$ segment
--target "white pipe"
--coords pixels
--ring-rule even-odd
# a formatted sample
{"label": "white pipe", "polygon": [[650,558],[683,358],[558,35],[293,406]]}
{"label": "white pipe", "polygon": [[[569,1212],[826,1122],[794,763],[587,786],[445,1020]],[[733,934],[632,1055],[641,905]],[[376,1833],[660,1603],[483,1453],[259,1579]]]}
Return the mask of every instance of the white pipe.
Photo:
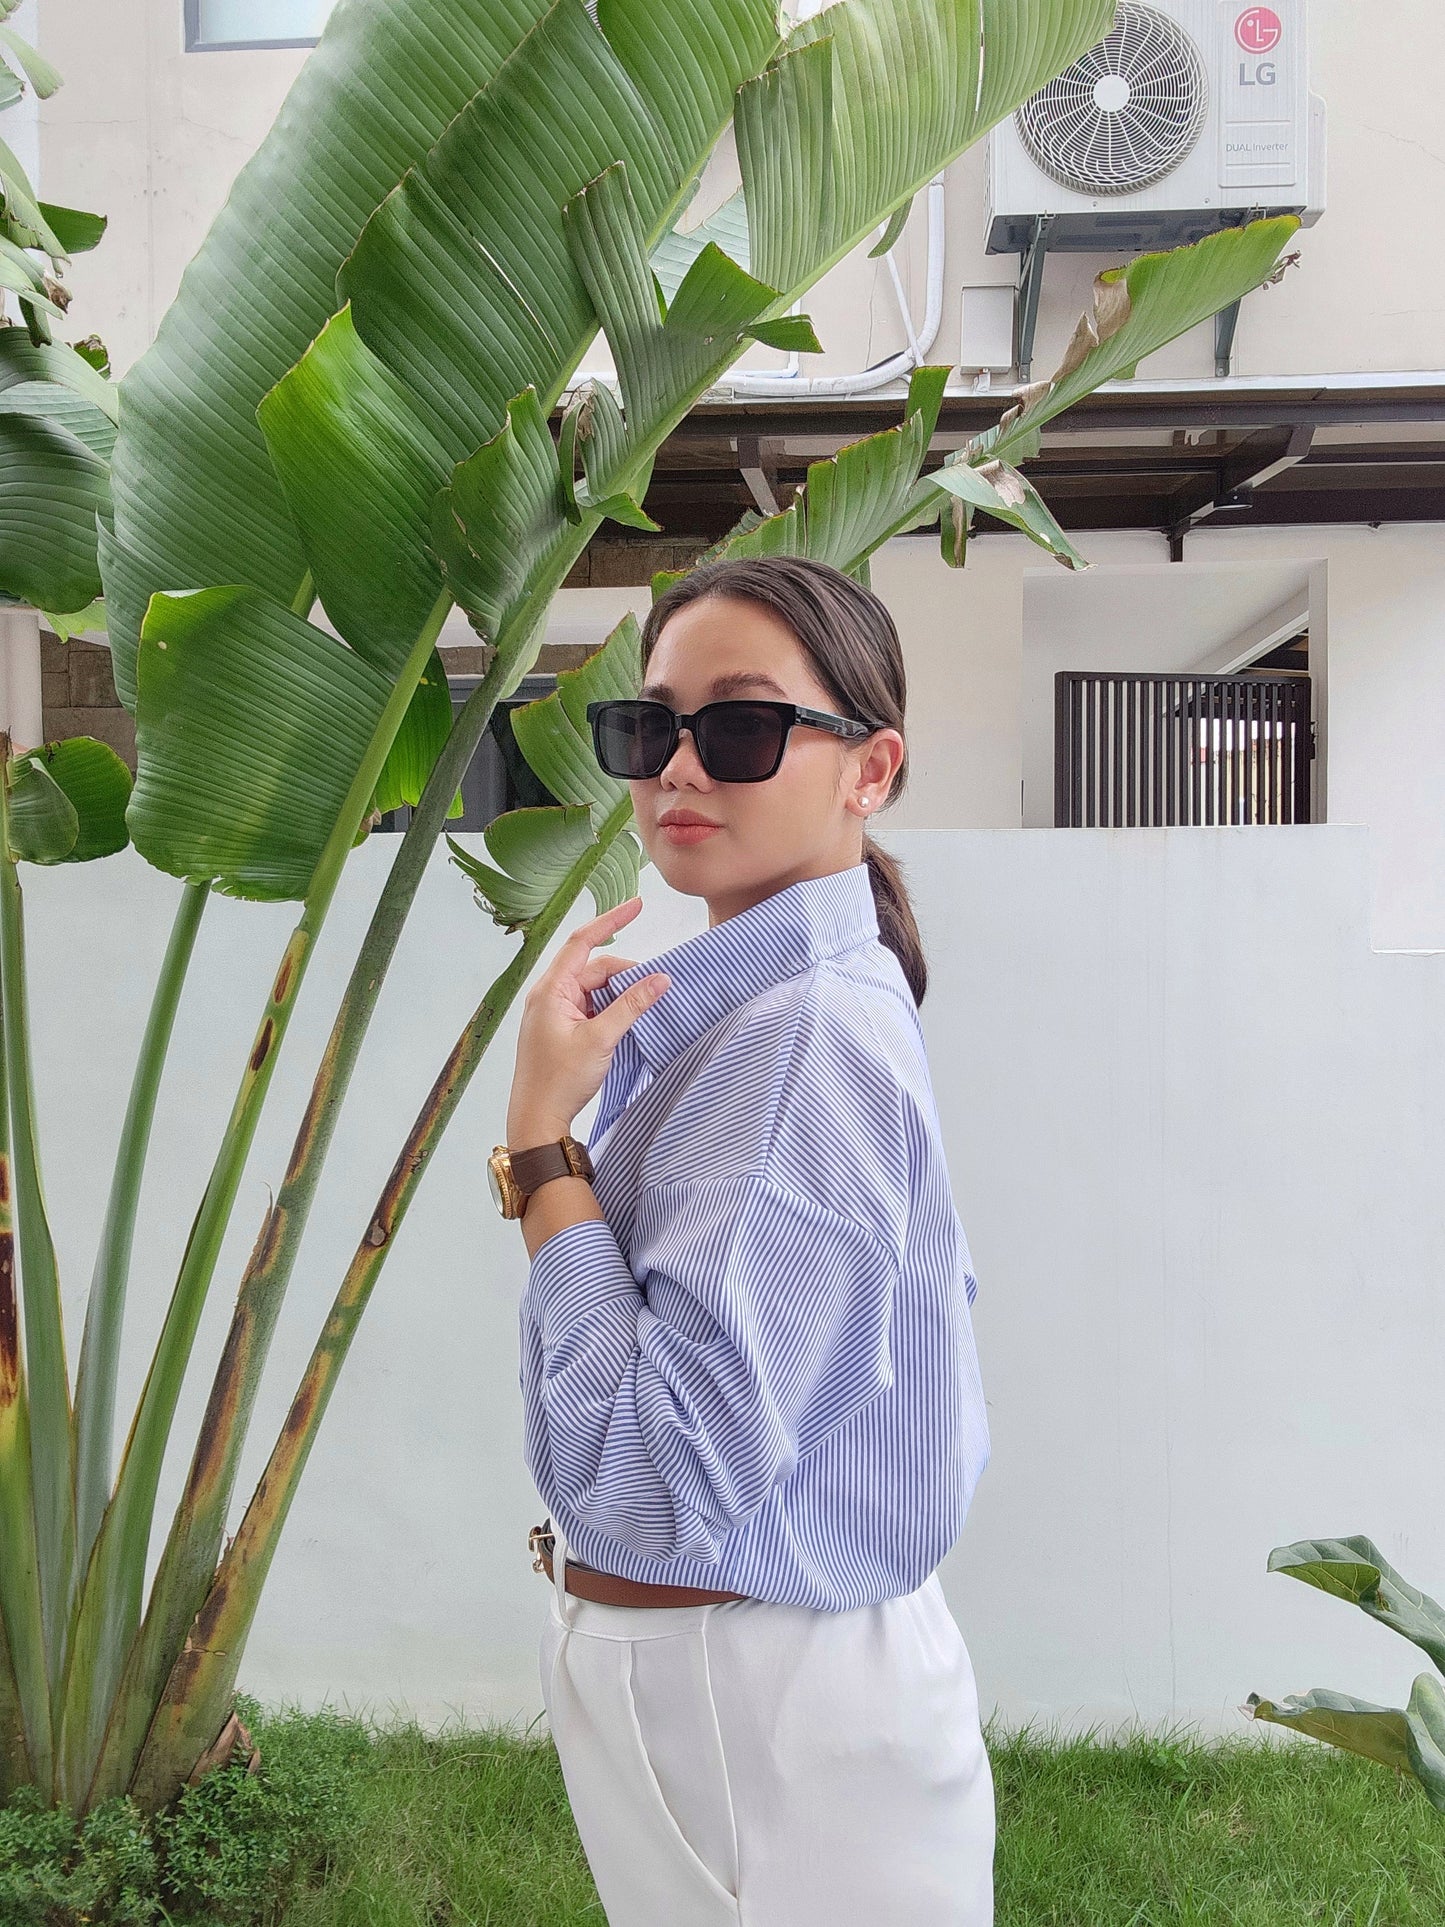
{"label": "white pipe", "polygon": [[[868,369],[840,375],[803,378],[799,373],[799,351],[793,350],[784,369],[739,371],[725,376],[707,392],[710,398],[749,397],[843,397],[876,390],[896,381],[906,385],[913,368],[922,365],[938,333],[941,321],[944,266],[945,200],[944,174],[940,172],[928,183],[926,301],[923,329],[916,330],[891,248],[887,260],[908,342],[908,347]],[[598,381],[618,387],[615,371],[578,371],[569,385],[568,396],[587,381]],[[801,308],[801,297],[789,311],[796,314]]]}
{"label": "white pipe", "polygon": [[721,397],[844,397],[875,390],[895,381],[906,382],[913,369],[923,363],[938,333],[941,320],[944,263],[945,195],[944,176],[942,171],[928,183],[927,213],[928,217],[926,303],[923,327],[916,331],[894,259],[894,250],[890,249],[887,258],[909,346],[871,368],[842,375],[804,378],[790,371],[741,371],[725,376],[709,393]]}

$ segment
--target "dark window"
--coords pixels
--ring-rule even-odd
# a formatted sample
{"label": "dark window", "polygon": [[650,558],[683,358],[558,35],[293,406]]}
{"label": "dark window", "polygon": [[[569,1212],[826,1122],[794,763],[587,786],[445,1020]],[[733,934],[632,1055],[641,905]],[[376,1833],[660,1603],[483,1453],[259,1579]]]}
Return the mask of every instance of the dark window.
{"label": "dark window", "polygon": [[1269,672],[1194,676],[1157,673],[1058,671],[1055,678],[1055,825],[1061,827],[1110,827],[1309,822],[1314,748],[1310,677],[1295,651],[1286,665],[1271,658]]}
{"label": "dark window", "polygon": [[[520,753],[510,726],[511,711],[554,691],[557,679],[552,673],[525,676],[512,695],[497,704],[461,784],[464,814],[445,823],[447,832],[484,829],[496,817],[519,807],[555,806],[557,799],[545,788]],[[458,713],[482,679],[474,674],[449,677],[454,715]],[[405,830],[412,813],[408,806],[386,813],[376,827],[378,832]]]}

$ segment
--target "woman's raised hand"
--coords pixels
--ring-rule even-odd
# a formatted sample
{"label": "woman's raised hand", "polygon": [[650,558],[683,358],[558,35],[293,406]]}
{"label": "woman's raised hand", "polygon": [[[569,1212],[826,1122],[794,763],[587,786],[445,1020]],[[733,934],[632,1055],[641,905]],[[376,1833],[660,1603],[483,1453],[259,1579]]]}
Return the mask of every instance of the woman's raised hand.
{"label": "woman's raised hand", "polygon": [[590,1013],[587,994],[636,961],[609,954],[592,958],[590,951],[635,917],[643,899],[636,895],[574,929],[530,987],[523,1003],[505,1140],[515,1148],[526,1148],[567,1134],[577,1114],[600,1089],[619,1039],[641,1013],[665,992],[671,978],[657,971],[640,980],[593,1017]]}

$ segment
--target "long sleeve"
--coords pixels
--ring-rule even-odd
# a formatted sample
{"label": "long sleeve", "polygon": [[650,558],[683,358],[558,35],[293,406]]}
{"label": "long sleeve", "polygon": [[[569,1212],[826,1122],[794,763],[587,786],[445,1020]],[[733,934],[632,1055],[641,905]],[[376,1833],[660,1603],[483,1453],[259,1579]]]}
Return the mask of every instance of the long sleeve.
{"label": "long sleeve", "polygon": [[556,1232],[536,1250],[521,1305],[521,1376],[528,1412],[526,1458],[540,1492],[553,1493],[581,1520],[648,1557],[714,1560],[724,1537],[750,1517],[805,1454],[894,1384],[889,1332],[899,1274],[899,1258],[865,1223],[756,1173],[654,1182],[639,1197],[628,1262],[606,1220],[584,1220]]}

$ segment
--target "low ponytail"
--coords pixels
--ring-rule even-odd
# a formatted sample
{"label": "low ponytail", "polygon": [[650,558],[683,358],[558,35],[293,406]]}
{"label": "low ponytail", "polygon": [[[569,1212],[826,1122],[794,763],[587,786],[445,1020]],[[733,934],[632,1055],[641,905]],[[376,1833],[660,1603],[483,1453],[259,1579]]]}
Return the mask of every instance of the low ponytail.
{"label": "low ponytail", "polygon": [[921,938],[898,861],[864,832],[863,856],[868,865],[879,929],[879,940],[897,956],[916,1005],[921,1005],[926,990],[928,973]]}

